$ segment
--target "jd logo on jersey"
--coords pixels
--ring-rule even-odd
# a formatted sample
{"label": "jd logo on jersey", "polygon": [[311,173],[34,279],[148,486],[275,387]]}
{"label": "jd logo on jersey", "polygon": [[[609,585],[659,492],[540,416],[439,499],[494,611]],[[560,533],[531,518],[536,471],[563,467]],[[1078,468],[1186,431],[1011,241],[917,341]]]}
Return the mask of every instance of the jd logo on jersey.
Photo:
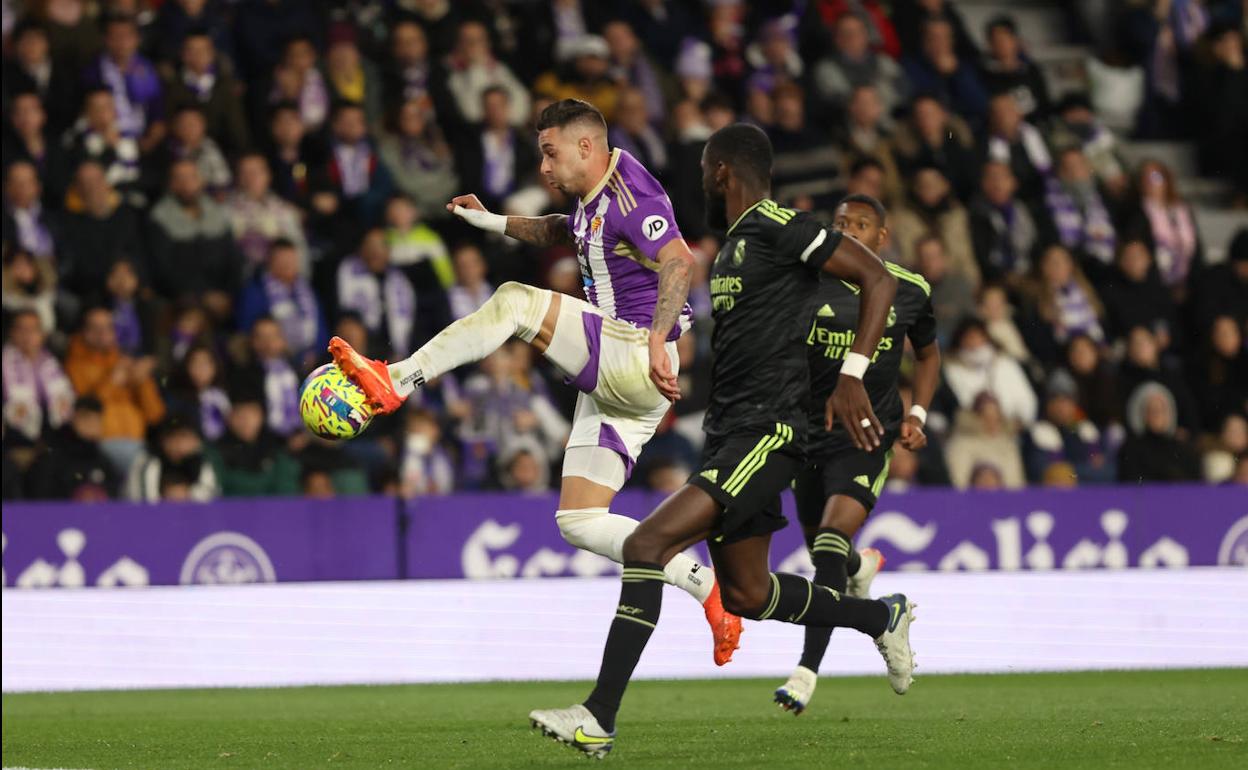
{"label": "jd logo on jersey", "polygon": [[668,222],[662,215],[652,215],[645,218],[642,223],[642,231],[649,240],[656,240],[666,232],[668,228]]}

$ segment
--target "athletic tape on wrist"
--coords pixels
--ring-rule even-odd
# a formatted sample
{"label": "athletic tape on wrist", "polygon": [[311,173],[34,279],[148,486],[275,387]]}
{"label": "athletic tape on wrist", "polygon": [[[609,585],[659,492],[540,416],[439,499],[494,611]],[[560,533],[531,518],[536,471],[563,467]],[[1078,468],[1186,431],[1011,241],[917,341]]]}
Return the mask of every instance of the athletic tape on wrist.
{"label": "athletic tape on wrist", "polygon": [[480,229],[501,234],[505,234],[507,222],[507,216],[479,210],[471,209],[456,205],[453,213],[472,225]]}
{"label": "athletic tape on wrist", "polygon": [[910,415],[917,418],[921,425],[925,425],[927,416],[927,410],[918,404],[913,404],[909,412]]}
{"label": "athletic tape on wrist", "polygon": [[841,374],[853,377],[861,380],[865,374],[870,363],[870,359],[865,355],[853,352],[850,352],[845,355],[840,372]]}

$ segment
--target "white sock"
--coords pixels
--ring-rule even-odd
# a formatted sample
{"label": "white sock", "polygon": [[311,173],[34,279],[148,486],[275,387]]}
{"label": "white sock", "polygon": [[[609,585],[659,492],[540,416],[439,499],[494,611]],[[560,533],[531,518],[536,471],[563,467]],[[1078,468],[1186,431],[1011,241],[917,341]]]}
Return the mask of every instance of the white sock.
{"label": "white sock", "polygon": [[[618,563],[623,563],[623,542],[639,524],[637,520],[622,515],[610,513],[607,508],[587,508],[583,509],[561,510],[556,512],[557,523],[566,541],[575,546],[606,557]],[[672,558],[664,568],[665,582],[682,589],[698,600],[700,604],[705,602],[714,584],[713,570],[701,565],[689,556],[681,553]]]}
{"label": "white sock", "polygon": [[551,292],[515,282],[506,282],[475,312],[452,323],[411,356],[388,367],[399,396],[406,397],[423,383],[465,364],[479,361],[500,347],[513,336],[530,343],[539,331],[551,298]]}

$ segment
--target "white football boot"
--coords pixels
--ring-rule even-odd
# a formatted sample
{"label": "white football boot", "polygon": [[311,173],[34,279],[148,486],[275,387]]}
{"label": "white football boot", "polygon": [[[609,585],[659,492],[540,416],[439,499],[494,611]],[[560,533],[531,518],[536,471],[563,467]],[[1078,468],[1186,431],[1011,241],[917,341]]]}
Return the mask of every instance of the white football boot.
{"label": "white football boot", "polygon": [[595,717],[584,705],[578,704],[568,708],[530,711],[529,717],[532,727],[540,730],[543,734],[595,758],[603,759],[613,746],[615,733],[603,730]]}
{"label": "white football boot", "polygon": [[775,691],[774,700],[783,710],[790,711],[796,716],[801,714],[809,704],[816,688],[818,676],[816,672],[803,666],[798,666],[785,684]]}
{"label": "white football boot", "polygon": [[902,594],[893,594],[879,599],[888,607],[889,615],[888,624],[883,634],[874,641],[886,664],[889,682],[896,694],[906,694],[913,680],[914,656],[909,640],[909,628],[914,619],[913,610],[918,606],[911,602]]}

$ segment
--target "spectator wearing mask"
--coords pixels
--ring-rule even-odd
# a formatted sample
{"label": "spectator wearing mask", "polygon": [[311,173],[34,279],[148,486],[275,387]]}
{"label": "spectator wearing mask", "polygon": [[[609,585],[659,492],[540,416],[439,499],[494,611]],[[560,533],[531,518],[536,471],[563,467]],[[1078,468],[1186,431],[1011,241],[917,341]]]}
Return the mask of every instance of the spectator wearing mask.
{"label": "spectator wearing mask", "polygon": [[1044,198],[1047,211],[1060,243],[1078,256],[1094,283],[1099,283],[1109,270],[1114,256],[1117,236],[1110,212],[1099,190],[1089,162],[1078,148],[1068,148],[1060,152],[1056,175],[1047,178]]}
{"label": "spectator wearing mask", "polygon": [[987,93],[971,60],[961,57],[955,47],[954,27],[946,19],[934,18],[923,22],[920,46],[906,49],[913,52],[902,60],[910,82],[916,90],[935,94],[958,114],[964,117],[973,125],[982,125],[987,108]]}
{"label": "spectator wearing mask", "polygon": [[935,95],[919,93],[911,104],[908,120],[900,126],[893,139],[892,148],[895,159],[903,174],[910,177],[917,169],[932,166],[940,169],[950,181],[959,198],[968,200],[978,181],[975,172],[978,162],[974,138],[970,128],[963,119],[949,112],[946,105]]}
{"label": "spectator wearing mask", "polygon": [[27,251],[19,249],[7,253],[4,258],[2,286],[3,308],[6,318],[24,312],[34,313],[44,334],[54,332],[56,325],[55,303],[56,299],[56,273],[47,261],[37,260]]}
{"label": "spectator wearing mask", "polygon": [[451,493],[455,488],[454,464],[441,443],[441,427],[433,413],[424,409],[409,410],[405,418],[405,432],[403,444],[400,450],[399,475],[400,495],[406,499]]}
{"label": "spectator wearing mask", "polygon": [[231,153],[243,152],[249,145],[249,131],[241,97],[241,84],[233,78],[230,63],[219,55],[211,35],[204,27],[191,30],[182,41],[176,67],[170,66],[164,80],[164,89],[166,96],[166,110],[171,113],[183,107],[197,107],[202,113],[206,122],[205,133],[220,143],[224,150]]}
{"label": "spectator wearing mask", "polygon": [[246,388],[239,388],[230,393],[233,406],[226,421],[226,429],[220,440],[206,450],[206,458],[221,486],[221,494],[225,497],[293,496],[300,492],[300,466],[286,451],[280,438],[265,426],[265,400],[260,392]]}
{"label": "spectator wearing mask", "polygon": [[1200,411],[1194,396],[1181,370],[1170,357],[1163,357],[1157,337],[1149,328],[1137,326],[1128,331],[1126,338],[1126,354],[1119,368],[1120,399],[1124,402],[1143,384],[1153,382],[1163,385],[1177,409],[1177,424],[1186,434],[1196,430],[1200,424]]}
{"label": "spectator wearing mask", "polygon": [[1153,266],[1152,255],[1146,241],[1134,239],[1123,242],[1119,249],[1116,264],[1116,273],[1100,291],[1106,308],[1107,331],[1113,339],[1123,338],[1134,326],[1143,326],[1153,331],[1163,348],[1168,348],[1176,327],[1177,312],[1172,297],[1163,285]]}
{"label": "spectator wearing mask", "polygon": [[451,93],[458,112],[458,122],[477,123],[484,121],[483,97],[486,90],[492,87],[500,87],[508,93],[508,122],[514,126],[521,126],[528,120],[530,104],[529,92],[504,63],[495,58],[491,50],[489,35],[485,25],[477,21],[467,21],[459,26],[455,48],[447,61],[447,86]]}
{"label": "spectator wearing mask", "polygon": [[[1005,420],[999,404],[991,394],[984,392],[975,398],[970,409],[962,409],[957,413],[952,431],[946,447],[946,458],[952,483],[959,490],[970,488],[1021,489],[1026,483],[1017,428]],[[985,479],[975,480],[978,470],[990,467],[996,481],[990,484]]]}
{"label": "spectator wearing mask", "polygon": [[1089,419],[1099,428],[1104,431],[1111,429],[1120,430],[1122,412],[1115,366],[1102,355],[1102,347],[1085,334],[1075,334],[1066,347],[1064,362],[1078,389],[1078,401]]}
{"label": "spectator wearing mask", "polygon": [[795,84],[787,83],[776,88],[774,95],[775,123],[768,131],[774,148],[773,189],[775,198],[783,203],[807,202],[804,207],[830,211],[835,206],[838,177],[843,161],[841,153],[828,137],[810,125],[807,119],[802,89]]}
{"label": "spectator wearing mask", "polygon": [[869,28],[861,17],[847,12],[838,18],[832,29],[833,45],[826,56],[816,63],[812,72],[813,95],[828,108],[836,108],[847,103],[855,88],[867,85],[874,86],[885,113],[891,114],[903,105],[909,93],[909,84],[902,69],[894,59],[872,50]]}
{"label": "spectator wearing mask", "polygon": [[[508,197],[530,184],[536,174],[539,162],[531,133],[518,130],[508,123],[510,97],[505,89],[488,88],[482,95],[484,122],[469,131],[467,140],[460,143],[456,166],[463,187],[474,190],[486,207],[493,211],[506,210]],[[437,206],[445,211],[445,199]]]}
{"label": "spectator wearing mask", "polygon": [[84,86],[89,89],[106,89],[111,95],[116,108],[117,128],[122,134],[137,139],[141,150],[147,152],[154,148],[163,140],[165,133],[163,88],[155,66],[139,53],[140,33],[135,17],[116,15],[105,18],[103,26],[104,50],[88,67],[84,75]]}
{"label": "spectator wearing mask", "polygon": [[1056,244],[1044,249],[1036,264],[1032,279],[1026,289],[1028,312],[1039,323],[1032,327],[1030,347],[1042,361],[1051,362],[1056,359],[1059,347],[1064,345],[1074,334],[1085,334],[1099,343],[1106,339],[1101,321],[1104,311],[1097,295],[1065,248]]}
{"label": "spectator wearing mask", "polygon": [[619,88],[619,94],[615,119],[608,132],[608,144],[613,148],[618,148],[630,153],[656,176],[664,177],[669,165],[665,140],[652,123],[652,117],[649,113],[645,93],[628,85]]}
{"label": "spectator wearing mask", "polygon": [[[83,163],[89,161],[97,162],[105,169],[109,183],[127,196],[127,200],[137,206],[146,205],[147,200],[143,185],[140,146],[136,138],[122,131],[112,93],[103,87],[86,91],[82,116],[66,134],[62,141],[70,168],[80,168]],[[161,129],[162,141],[165,132]]]}
{"label": "spectator wearing mask", "polygon": [[1198,481],[1201,475],[1200,457],[1192,447],[1177,435],[1176,407],[1174,397],[1163,384],[1148,381],[1136,388],[1126,402],[1126,414],[1130,435],[1121,447],[1118,457],[1118,481],[1126,483]]}
{"label": "spectator wearing mask", "polygon": [[149,235],[156,288],[165,296],[176,297],[193,294],[199,295],[208,311],[219,320],[231,313],[233,298],[242,274],[242,261],[233,239],[229,219],[224,208],[204,192],[202,179],[195,162],[183,159],[175,161],[170,168],[168,191],[152,209]]}
{"label": "spectator wearing mask", "polygon": [[243,259],[244,277],[251,278],[265,262],[273,244],[279,240],[289,241],[296,249],[300,273],[310,275],[311,269],[306,239],[299,210],[271,189],[272,179],[268,163],[261,153],[246,153],[237,160],[237,189],[226,198],[224,205],[230,220],[234,241]]}
{"label": "spectator wearing mask", "polygon": [[[198,502],[208,502],[220,496],[221,490],[215,471],[211,464],[205,461],[203,441],[193,424],[176,418],[171,418],[156,429],[156,439],[152,448],[139,454],[129,471],[125,484],[125,497],[128,501],[153,503],[168,499]],[[187,487],[183,494],[170,494],[165,487],[171,476]]]}
{"label": "spectator wearing mask", "polygon": [[969,209],[971,237],[977,263],[985,280],[1002,282],[1016,290],[1031,271],[1031,257],[1040,239],[1040,234],[1030,206],[1017,197],[1017,181],[1008,162],[989,160],[983,165],[979,195],[972,200]]}
{"label": "spectator wearing mask", "polygon": [[1047,117],[1051,107],[1047,86],[1042,71],[1026,54],[1014,20],[1008,16],[996,16],[988,22],[985,29],[988,49],[981,62],[985,84],[991,93],[1009,93],[1013,99],[1022,119],[1035,123]]}
{"label": "spectator wearing mask", "polygon": [[1098,181],[1114,198],[1121,198],[1129,186],[1126,163],[1121,154],[1118,140],[1113,131],[1103,125],[1094,111],[1087,95],[1082,93],[1073,93],[1063,97],[1056,107],[1056,117],[1051,126],[1050,146],[1057,147],[1078,146],[1092,165]]}
{"label": "spectator wearing mask", "polygon": [[141,237],[142,227],[134,209],[123,203],[121,197],[108,181],[104,169],[100,164],[88,161],[78,167],[71,196],[73,204],[57,221],[57,265],[62,289],[86,302],[101,299],[101,290],[108,272],[116,261],[129,259],[140,265],[146,265],[146,254]]}
{"label": "spectator wearing mask", "polygon": [[10,164],[5,173],[3,223],[3,241],[6,247],[22,249],[30,255],[49,265],[53,264],[56,254],[56,243],[53,225],[42,204],[42,189],[36,166],[26,161],[17,161]]}
{"label": "spectator wearing mask", "polygon": [[123,354],[117,343],[115,325],[112,312],[106,308],[97,307],[88,310],[83,316],[81,331],[71,339],[65,362],[65,371],[78,394],[94,396],[102,405],[101,447],[119,472],[126,472],[140,451],[147,429],[165,416],[165,405],[153,376],[154,362],[150,357],[132,358]]}
{"label": "spectator wearing mask", "polygon": [[912,269],[917,263],[915,249],[918,239],[929,231],[940,236],[950,261],[949,270],[961,274],[972,286],[979,286],[980,272],[972,248],[967,210],[954,196],[948,180],[937,167],[928,166],[917,170],[913,178],[906,206],[898,208],[893,215],[893,242],[897,248],[899,262]]}
{"label": "spectator wearing mask", "polygon": [[77,502],[95,502],[115,498],[119,489],[120,475],[111,459],[101,448],[104,431],[103,406],[95,396],[81,396],[75,401],[69,420],[49,438],[46,450],[38,456],[28,472],[25,491],[30,498],[45,500],[71,500]]}
{"label": "spectator wearing mask", "polygon": [[195,425],[205,440],[215,443],[223,436],[232,407],[231,401],[224,388],[224,378],[220,359],[211,347],[204,345],[195,345],[188,350],[170,378],[166,400],[168,411]]}
{"label": "spectator wearing mask", "polygon": [[75,397],[74,389],[57,359],[47,350],[45,334],[37,314],[32,311],[22,311],[13,317],[9,326],[8,342],[3,346],[3,415],[7,445],[15,441],[24,444],[34,444],[51,432],[58,430],[70,417]]}
{"label": "spectator wearing mask", "polygon": [[1248,350],[1245,346],[1241,328],[1231,316],[1218,316],[1208,329],[1203,348],[1192,369],[1190,377],[1199,406],[1203,431],[1213,431],[1217,429],[1224,414],[1248,411]]}
{"label": "spectator wearing mask", "polygon": [[988,129],[982,150],[985,161],[995,161],[1008,164],[1017,182],[1019,197],[1030,203],[1039,203],[1045,189],[1045,180],[1052,171],[1053,162],[1043,135],[1035,126],[1024,120],[1023,113],[1013,95],[1008,92],[1000,92],[993,96],[989,103]]}
{"label": "spectator wearing mask", "polygon": [[322,358],[329,338],[324,312],[308,278],[300,273],[300,262],[297,248],[291,242],[281,239],[272,242],[266,266],[244,289],[239,301],[238,328],[249,331],[259,318],[272,318],[281,326],[285,340],[294,359],[306,370]]}
{"label": "spectator wearing mask", "polygon": [[1078,484],[1112,482],[1115,477],[1115,447],[1090,420],[1082,414],[1078,400],[1078,388],[1073,378],[1064,369],[1058,369],[1047,380],[1044,407],[1044,416],[1030,427],[1024,439],[1025,453],[1029,479],[1038,483],[1050,478],[1056,465],[1071,468]]}
{"label": "spectator wearing mask", "polygon": [[1139,210],[1132,215],[1133,222],[1126,226],[1129,232],[1142,234],[1150,243],[1162,284],[1178,296],[1183,296],[1192,266],[1200,262],[1200,246],[1195,219],[1190,206],[1180,197],[1170,169],[1160,162],[1149,160],[1141,165],[1138,176]]}
{"label": "spectator wearing mask", "polygon": [[949,356],[945,362],[944,369],[946,382],[963,408],[973,408],[975,398],[984,391],[993,395],[1001,406],[1003,416],[1017,425],[1028,427],[1036,420],[1037,397],[1018,361],[997,350],[988,335],[984,323],[976,319],[965,319],[955,331]]}
{"label": "spectator wearing mask", "polygon": [[382,82],[380,74],[372,63],[361,55],[357,42],[355,31],[349,23],[335,23],[329,31],[329,45],[325,62],[325,76],[332,101],[353,103],[362,105],[368,125],[377,125],[382,117]]}
{"label": "spectator wearing mask", "polygon": [[390,254],[383,229],[373,229],[365,235],[356,254],[344,259],[337,271],[338,309],[358,313],[368,330],[371,347],[369,356],[396,360],[413,350],[417,341],[413,339],[417,311],[415,291],[408,278],[390,262]]}
{"label": "spectator wearing mask", "polygon": [[[15,93],[30,93],[51,110],[48,120],[50,130],[55,134],[65,129],[75,119],[71,113],[78,101],[78,76],[67,64],[65,58],[58,61],[52,56],[47,29],[37,21],[24,19],[16,24],[8,36],[12,55],[4,58],[2,72],[4,104],[11,104]],[[6,153],[6,162],[11,157]]]}
{"label": "spectator wearing mask", "polygon": [[959,321],[975,309],[975,288],[965,276],[960,273],[951,271],[947,254],[939,237],[933,234],[920,236],[915,245],[915,253],[919,273],[925,277],[931,287],[930,298],[936,323],[938,339],[946,344]]}
{"label": "spectator wearing mask", "polygon": [[379,141],[378,153],[394,182],[396,189],[411,200],[426,215],[435,220],[446,215],[444,204],[459,190],[460,186],[452,151],[426,107],[421,101],[412,99],[397,107],[392,132],[383,135]]}

